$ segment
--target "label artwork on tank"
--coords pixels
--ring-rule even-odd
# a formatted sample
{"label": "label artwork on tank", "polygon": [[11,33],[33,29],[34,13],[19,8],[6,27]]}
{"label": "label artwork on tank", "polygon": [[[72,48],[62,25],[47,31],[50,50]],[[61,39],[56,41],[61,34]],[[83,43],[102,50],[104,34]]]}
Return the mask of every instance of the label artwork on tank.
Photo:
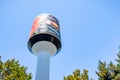
{"label": "label artwork on tank", "polygon": [[38,15],[40,16],[36,17],[34,22],[30,33],[30,37],[32,37],[33,36],[41,33],[50,34],[58,38],[59,40],[60,38],[60,34],[59,23],[57,19],[51,15]]}

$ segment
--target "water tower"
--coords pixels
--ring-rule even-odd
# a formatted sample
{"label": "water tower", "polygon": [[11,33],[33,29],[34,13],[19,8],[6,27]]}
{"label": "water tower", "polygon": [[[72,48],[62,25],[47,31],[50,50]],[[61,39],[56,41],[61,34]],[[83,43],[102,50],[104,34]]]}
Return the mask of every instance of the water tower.
{"label": "water tower", "polygon": [[35,80],[49,80],[49,61],[50,57],[55,55],[60,51],[61,47],[61,39],[60,32],[59,21],[53,16],[49,14],[43,13],[45,14],[41,14],[36,17],[33,24],[30,34],[28,42],[28,47],[31,53],[37,56],[38,60],[37,64],[36,75]]}

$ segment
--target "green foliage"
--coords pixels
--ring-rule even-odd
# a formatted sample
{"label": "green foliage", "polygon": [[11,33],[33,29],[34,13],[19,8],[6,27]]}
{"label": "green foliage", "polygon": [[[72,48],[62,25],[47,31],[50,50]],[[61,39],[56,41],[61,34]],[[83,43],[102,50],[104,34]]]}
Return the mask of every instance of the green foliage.
{"label": "green foliage", "polygon": [[80,70],[77,69],[77,71],[76,69],[74,73],[73,71],[73,75],[70,75],[66,77],[64,77],[64,80],[88,80],[89,76],[88,78],[88,70],[86,70],[84,69],[83,73],[80,73]]}
{"label": "green foliage", "polygon": [[7,62],[2,62],[1,57],[0,60],[0,80],[31,80],[32,76],[31,77],[31,73],[28,73],[26,72],[27,68],[23,66],[20,66],[19,62],[14,60],[15,59],[9,60],[5,61]]}
{"label": "green foliage", "polygon": [[112,62],[110,62],[107,66],[105,62],[103,62],[99,61],[98,70],[100,70],[95,73],[97,74],[99,78],[97,79],[102,80],[120,80],[120,53],[119,51],[118,58],[117,60],[116,58],[117,64],[115,64]]}
{"label": "green foliage", "polygon": [[[118,58],[119,59],[116,59],[117,64],[112,63],[114,62],[109,62],[109,64],[106,64],[106,62],[99,61],[98,67],[98,71],[96,71],[96,73],[98,76],[98,80],[120,80],[120,52],[117,54]],[[73,75],[70,75],[66,77],[64,77],[64,80],[88,80],[89,79],[88,75],[88,71],[86,70],[84,70],[82,74],[80,74],[80,70],[75,70],[77,71],[73,72]],[[95,79],[91,79],[89,80],[93,80]]]}

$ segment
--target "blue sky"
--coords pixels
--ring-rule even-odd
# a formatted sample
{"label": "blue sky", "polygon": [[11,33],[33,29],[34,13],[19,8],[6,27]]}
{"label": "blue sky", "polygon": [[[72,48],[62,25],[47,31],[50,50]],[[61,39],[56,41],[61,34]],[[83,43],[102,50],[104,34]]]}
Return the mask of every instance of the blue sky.
{"label": "blue sky", "polygon": [[98,60],[106,61],[107,63],[110,61],[116,62],[113,60],[117,57],[116,53],[117,54],[119,50],[118,48],[120,45],[120,1],[118,0],[1,0],[0,3],[0,55],[2,56],[2,60],[5,61],[8,59],[16,58],[14,59],[19,60],[20,64],[28,67],[28,72],[32,72],[33,76],[33,80],[34,80],[35,76],[37,59],[36,56],[32,55],[29,51],[27,47],[27,43],[29,35],[30,30],[32,26],[34,19],[36,16],[42,13],[50,13],[57,17],[60,23],[61,33],[62,48],[60,52],[55,56],[51,58],[50,69],[50,80],[63,80],[63,76],[66,76],[70,74],[76,69],[81,69],[79,70],[87,69],[89,70],[89,74],[90,78],[94,78],[97,80],[97,75],[96,77],[95,71],[97,70]]}

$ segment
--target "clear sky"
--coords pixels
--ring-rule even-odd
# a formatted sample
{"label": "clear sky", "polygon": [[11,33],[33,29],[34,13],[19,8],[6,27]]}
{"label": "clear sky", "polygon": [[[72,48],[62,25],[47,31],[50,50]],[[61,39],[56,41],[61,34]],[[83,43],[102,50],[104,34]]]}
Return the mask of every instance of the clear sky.
{"label": "clear sky", "polygon": [[57,17],[60,23],[61,33],[62,48],[58,55],[55,56],[51,58],[50,67],[50,80],[63,80],[63,76],[66,76],[70,74],[76,69],[81,69],[79,70],[87,69],[89,70],[89,74],[90,78],[94,78],[97,80],[97,76],[96,76],[95,72],[97,69],[98,61],[100,60],[105,61],[108,63],[110,61],[114,61],[115,58],[117,58],[117,54],[119,50],[118,48],[120,45],[120,0],[0,0],[0,55],[2,56],[2,60],[5,61],[8,59],[16,58],[14,59],[19,60],[20,64],[28,67],[28,72],[32,72],[33,76],[33,80],[34,80],[35,76],[37,59],[36,56],[32,55],[29,51],[27,47],[27,43],[30,31],[35,17],[40,14],[43,13],[50,13]]}

